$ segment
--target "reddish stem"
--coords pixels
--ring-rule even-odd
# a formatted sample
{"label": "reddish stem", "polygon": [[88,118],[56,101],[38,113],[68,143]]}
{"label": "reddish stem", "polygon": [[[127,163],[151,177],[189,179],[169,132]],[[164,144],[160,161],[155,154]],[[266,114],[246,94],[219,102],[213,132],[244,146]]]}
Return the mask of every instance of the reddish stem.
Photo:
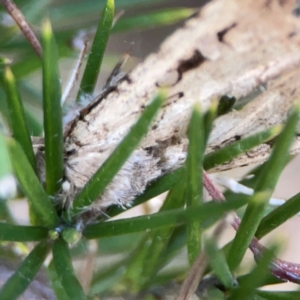
{"label": "reddish stem", "polygon": [[42,55],[42,49],[38,39],[37,38],[34,32],[26,20],[24,16],[21,11],[20,11],[12,0],[1,0],[1,2],[7,11],[8,13],[14,20],[18,26],[32,46],[40,58]]}

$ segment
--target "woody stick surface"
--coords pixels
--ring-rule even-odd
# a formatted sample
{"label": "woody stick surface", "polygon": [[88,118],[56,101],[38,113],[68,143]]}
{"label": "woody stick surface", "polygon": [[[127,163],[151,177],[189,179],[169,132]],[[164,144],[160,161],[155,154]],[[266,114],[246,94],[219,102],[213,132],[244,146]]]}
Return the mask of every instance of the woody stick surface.
{"label": "woody stick surface", "polygon": [[[279,123],[283,123],[287,117],[289,109],[300,94],[299,78],[300,52],[299,20],[293,13],[296,1],[256,1],[220,0],[210,2],[193,18],[189,20],[163,43],[157,53],[151,55],[131,72],[115,87],[94,100],[89,106],[83,109],[78,117],[66,127],[65,134],[66,149],[69,154],[66,164],[66,176],[74,191],[80,190],[102,164],[125,135],[160,87],[168,87],[169,98],[146,137],[101,197],[93,204],[92,209],[100,210],[112,204],[129,205],[137,193],[142,193],[148,182],[182,165],[186,157],[187,141],[185,133],[190,115],[190,109],[197,101],[206,110],[211,101],[225,94],[233,95],[239,101],[259,93],[243,109],[223,115],[216,120],[208,143],[207,152],[213,151],[234,141]],[[272,146],[265,143],[229,162],[217,167],[213,171],[220,171],[263,161],[269,156]],[[295,143],[291,152],[296,154],[300,149],[299,138]],[[133,165],[141,170],[139,179],[136,178]],[[132,184],[137,184],[141,187],[134,193]]]}

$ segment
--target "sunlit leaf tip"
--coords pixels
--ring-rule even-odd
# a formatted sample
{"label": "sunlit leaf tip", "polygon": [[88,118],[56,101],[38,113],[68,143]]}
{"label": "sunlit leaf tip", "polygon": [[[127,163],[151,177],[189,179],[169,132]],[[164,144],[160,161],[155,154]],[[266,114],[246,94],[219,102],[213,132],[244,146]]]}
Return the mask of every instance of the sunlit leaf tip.
{"label": "sunlit leaf tip", "polygon": [[270,138],[268,139],[271,139],[276,136],[282,131],[283,127],[283,125],[282,124],[278,124],[276,125],[270,129]]}
{"label": "sunlit leaf tip", "polygon": [[11,83],[12,82],[14,81],[14,77],[12,72],[10,68],[6,66],[5,68],[4,75],[7,81]]}
{"label": "sunlit leaf tip", "polygon": [[115,0],[107,0],[106,9],[109,8],[111,10],[115,9],[114,8],[114,4],[115,6],[114,1]]}
{"label": "sunlit leaf tip", "polygon": [[80,232],[74,228],[70,227],[66,228],[65,228],[62,233],[62,238],[69,244],[74,245],[80,240],[82,235],[81,232]]}
{"label": "sunlit leaf tip", "polygon": [[252,203],[255,205],[260,205],[258,204],[264,203],[269,200],[272,194],[272,191],[268,190],[266,190],[264,191],[258,192],[252,197],[251,202]]}
{"label": "sunlit leaf tip", "polygon": [[52,28],[50,20],[47,18],[45,19],[44,20],[42,24],[42,30],[43,38],[50,39],[52,36]]}
{"label": "sunlit leaf tip", "polygon": [[208,111],[213,112],[217,112],[219,104],[219,100],[215,98],[213,99],[212,99],[210,104],[208,108]]}
{"label": "sunlit leaf tip", "polygon": [[4,66],[12,63],[12,60],[6,57],[0,56],[0,65],[2,67],[1,65],[5,65]]}
{"label": "sunlit leaf tip", "polygon": [[53,229],[54,230],[49,230],[48,235],[49,233],[49,237],[51,240],[55,240],[59,238],[59,232],[57,230]]}

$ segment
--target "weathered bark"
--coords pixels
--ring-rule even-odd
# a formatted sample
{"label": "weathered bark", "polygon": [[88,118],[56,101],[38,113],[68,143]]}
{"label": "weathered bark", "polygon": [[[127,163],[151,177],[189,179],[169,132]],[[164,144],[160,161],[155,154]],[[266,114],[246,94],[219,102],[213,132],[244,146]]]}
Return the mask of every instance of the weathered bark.
{"label": "weathered bark", "polygon": [[[128,205],[135,196],[143,191],[148,182],[180,166],[185,160],[187,146],[186,131],[191,109],[198,102],[205,111],[213,100],[226,94],[236,97],[238,101],[259,92],[255,98],[240,111],[233,111],[217,119],[210,137],[207,151],[212,151],[237,139],[257,132],[284,121],[290,108],[300,93],[299,77],[300,71],[300,21],[295,14],[295,1],[263,0],[255,1],[221,0],[210,2],[193,18],[189,20],[163,43],[157,53],[152,54],[121,81],[116,88],[93,101],[66,129],[66,150],[69,155],[66,162],[66,177],[73,187],[75,192],[80,189],[102,164],[129,130],[148,103],[162,86],[168,88],[168,99],[149,132],[138,149],[134,153],[100,198],[91,207],[96,210],[102,209],[112,204]],[[228,169],[265,160],[271,151],[271,145],[264,144],[222,166],[217,167],[215,171]],[[293,145],[292,153],[299,152],[299,142]]]}

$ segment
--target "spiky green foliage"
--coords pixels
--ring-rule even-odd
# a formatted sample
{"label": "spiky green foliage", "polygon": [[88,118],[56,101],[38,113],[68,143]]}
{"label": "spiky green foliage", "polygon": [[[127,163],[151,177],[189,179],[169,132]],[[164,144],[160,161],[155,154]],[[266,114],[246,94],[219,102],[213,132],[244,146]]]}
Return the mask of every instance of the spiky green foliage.
{"label": "spiky green foliage", "polygon": [[[50,21],[45,21],[42,30],[43,57],[41,61],[22,37],[15,37],[16,28],[2,25],[0,49],[2,53],[18,55],[18,60],[9,66],[7,59],[1,59],[0,66],[2,90],[0,90],[0,111],[12,133],[12,138],[0,134],[0,180],[13,171],[18,181],[20,193],[26,197],[32,211],[39,221],[28,226],[19,225],[12,217],[5,201],[0,202],[0,226],[1,254],[11,260],[14,251],[4,251],[8,242],[39,242],[24,259],[0,290],[1,299],[16,299],[23,293],[45,261],[47,255],[52,249],[53,259],[46,270],[58,300],[81,299],[129,294],[136,295],[141,292],[150,300],[157,285],[165,293],[176,288],[175,282],[186,277],[190,266],[201,252],[205,255],[207,266],[206,274],[213,284],[206,285],[205,289],[208,299],[299,299],[299,292],[279,292],[263,291],[258,288],[268,284],[278,284],[281,280],[272,278],[268,268],[274,256],[274,251],[267,251],[256,255],[257,265],[243,276],[235,278],[245,252],[254,235],[260,238],[272,231],[300,210],[299,194],[290,199],[287,203],[267,214],[265,210],[268,198],[288,158],[288,148],[293,139],[299,116],[299,106],[295,107],[280,135],[276,138],[282,128],[276,127],[240,140],[205,156],[205,149],[213,121],[220,114],[226,113],[229,108],[221,101],[222,108],[215,101],[205,114],[196,106],[192,114],[188,134],[189,142],[188,157],[185,166],[152,182],[143,194],[136,197],[134,207],[166,191],[170,191],[158,213],[107,221],[105,217],[87,226],[81,234],[76,226],[76,215],[81,209],[90,205],[111,181],[146,133],[151,121],[163,102],[163,95],[158,95],[146,109],[140,118],[117,148],[76,197],[73,207],[66,213],[57,209],[52,201],[60,187],[63,174],[63,148],[60,76],[58,69],[59,59],[71,55],[72,51],[65,43],[80,27],[99,24],[96,35],[80,87],[79,96],[94,91],[101,63],[111,56],[105,50],[110,33],[137,28],[147,28],[168,25],[191,15],[195,10],[183,8],[161,10],[130,17],[124,17],[113,28],[114,1],[91,1],[59,2],[32,0],[20,3],[20,7],[29,21],[37,25],[45,17],[45,7],[53,27],[53,34]],[[203,203],[202,169],[209,170],[271,139],[275,139],[274,151],[267,163],[255,172],[255,193],[253,197],[237,195],[226,193],[227,202],[215,203]],[[228,212],[240,210],[246,207],[237,235],[225,249],[220,249],[217,243],[207,230]],[[30,134],[40,134],[44,128],[45,135],[46,182],[39,182],[36,161],[30,141]],[[42,88],[34,88],[27,77],[35,70],[44,71]],[[95,269],[74,268],[72,262],[78,257],[84,257],[89,265]],[[41,118],[29,113],[29,109],[32,105],[43,109],[44,121],[42,126]],[[121,0],[116,3],[119,9],[142,2],[134,0]],[[83,288],[80,274],[80,269],[84,269],[83,277],[91,277],[90,285]],[[105,265],[106,256],[115,254],[121,259]],[[118,216],[124,209],[112,206],[109,216]],[[185,257],[185,266],[179,266],[178,261],[186,247],[188,253]],[[100,263],[95,266],[92,262],[97,259]],[[72,249],[69,243],[76,243]],[[102,8],[102,18],[98,20]]]}

